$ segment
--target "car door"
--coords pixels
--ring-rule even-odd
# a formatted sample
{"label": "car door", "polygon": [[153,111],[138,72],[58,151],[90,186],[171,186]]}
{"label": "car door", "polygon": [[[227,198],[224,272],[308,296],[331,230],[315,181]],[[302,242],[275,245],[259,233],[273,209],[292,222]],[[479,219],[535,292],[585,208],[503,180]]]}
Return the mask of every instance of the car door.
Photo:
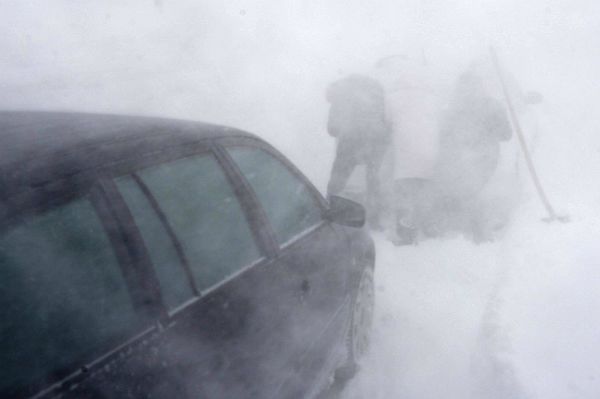
{"label": "car door", "polygon": [[293,373],[282,389],[289,392],[301,392],[326,364],[325,362],[341,340],[349,311],[348,276],[350,256],[344,234],[323,219],[324,201],[306,179],[280,155],[267,145],[248,141],[225,144],[226,151],[236,164],[249,185],[269,222],[278,253],[277,267],[281,268],[289,281],[295,301],[289,312],[294,314],[293,325],[293,340],[289,343],[295,348],[296,354],[291,369]]}
{"label": "car door", "polygon": [[[38,398],[62,397],[69,398],[100,398],[145,395],[145,386],[131,376],[133,363],[148,365],[152,362],[140,348],[155,329],[150,316],[141,307],[153,308],[137,280],[119,231],[101,190],[96,186],[89,190],[78,185],[65,184],[69,192],[54,192],[43,187],[22,197],[8,219],[3,218],[0,230],[0,275],[3,285],[0,295],[0,364],[2,368],[0,379],[0,396],[4,398],[34,396]],[[129,376],[119,384],[119,376]]]}
{"label": "car door", "polygon": [[264,229],[255,215],[256,209],[248,205],[247,194],[222,162],[207,147],[195,154],[159,163],[116,178],[114,183],[143,239],[143,245],[150,254],[154,277],[158,282],[165,311],[162,336],[156,346],[162,357],[185,378],[185,394],[194,397],[270,397],[279,385],[281,360],[286,354],[287,330],[281,327],[285,322],[289,289],[283,285],[279,270],[273,267],[272,247],[265,241]]}

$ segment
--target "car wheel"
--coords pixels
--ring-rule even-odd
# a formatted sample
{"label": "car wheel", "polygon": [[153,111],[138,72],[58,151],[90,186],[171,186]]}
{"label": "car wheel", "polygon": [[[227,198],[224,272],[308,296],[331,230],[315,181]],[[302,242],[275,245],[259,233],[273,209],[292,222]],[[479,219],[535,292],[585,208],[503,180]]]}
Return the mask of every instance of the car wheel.
{"label": "car wheel", "polygon": [[346,336],[346,343],[347,359],[345,365],[337,369],[334,378],[337,384],[343,384],[355,375],[358,367],[358,363],[368,350],[370,341],[370,335],[374,310],[374,286],[373,269],[370,267],[365,267],[360,279],[356,296],[353,302],[351,318]]}
{"label": "car wheel", "polygon": [[363,272],[360,280],[357,293],[353,305],[351,322],[348,334],[348,348],[350,359],[357,363],[365,354],[369,347],[371,330],[374,310],[374,281],[372,268],[366,267]]}

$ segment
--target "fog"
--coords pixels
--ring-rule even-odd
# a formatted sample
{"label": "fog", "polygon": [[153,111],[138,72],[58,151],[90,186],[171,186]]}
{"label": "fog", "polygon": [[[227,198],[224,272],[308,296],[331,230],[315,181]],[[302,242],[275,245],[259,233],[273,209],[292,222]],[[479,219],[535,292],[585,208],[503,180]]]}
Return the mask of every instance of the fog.
{"label": "fog", "polygon": [[260,135],[284,153],[325,193],[337,142],[327,134],[328,105],[324,93],[330,82],[353,73],[375,76],[378,59],[399,54],[430,68],[427,78],[446,98],[458,74],[475,61],[487,64],[496,99],[504,101],[491,65],[489,49],[493,45],[510,80],[512,92],[535,90],[543,95],[542,103],[517,109],[524,135],[543,185],[558,214],[569,216],[570,223],[544,223],[546,214],[529,177],[515,136],[501,145],[500,164],[489,190],[492,204],[511,220],[493,242],[477,245],[459,233],[423,241],[414,246],[396,247],[383,232],[374,232],[378,255],[376,278],[377,303],[371,347],[356,376],[341,393],[341,398],[597,398],[600,394],[599,281],[597,238],[600,232],[599,137],[600,3],[590,0],[479,0],[403,0],[337,0],[320,2],[177,0],[100,1],[32,1],[4,0],[0,5],[0,109],[17,110],[34,109],[144,115],[197,120],[241,128]]}

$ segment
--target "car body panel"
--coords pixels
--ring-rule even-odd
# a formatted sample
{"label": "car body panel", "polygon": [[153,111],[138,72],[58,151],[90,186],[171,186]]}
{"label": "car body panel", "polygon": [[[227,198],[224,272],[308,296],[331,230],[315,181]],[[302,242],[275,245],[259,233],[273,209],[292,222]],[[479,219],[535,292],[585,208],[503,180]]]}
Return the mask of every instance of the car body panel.
{"label": "car body panel", "polygon": [[[262,204],[225,150],[227,146],[241,145],[264,149],[281,161],[312,193],[320,209],[326,210],[327,203],[310,182],[284,157],[264,141],[240,130],[193,122],[124,116],[30,112],[0,112],[0,182],[4,188],[0,196],[0,220],[4,226],[19,222],[21,214],[40,205],[88,194],[93,196],[96,209],[122,268],[135,309],[146,321],[145,327],[106,351],[76,366],[67,374],[54,375],[24,390],[3,393],[4,397],[68,398],[155,397],[303,397],[313,391],[307,381],[315,381],[326,372],[344,341],[355,277],[372,246],[365,231],[335,225],[324,220],[282,245],[278,243]],[[118,176],[132,175],[139,170],[201,153],[212,155],[225,175],[239,203],[262,257],[204,292],[195,294],[175,310],[167,307],[143,237],[114,180]],[[180,238],[171,229],[168,240],[181,252]],[[167,231],[169,226],[163,215],[160,219]],[[154,211],[162,213],[158,204]]]}

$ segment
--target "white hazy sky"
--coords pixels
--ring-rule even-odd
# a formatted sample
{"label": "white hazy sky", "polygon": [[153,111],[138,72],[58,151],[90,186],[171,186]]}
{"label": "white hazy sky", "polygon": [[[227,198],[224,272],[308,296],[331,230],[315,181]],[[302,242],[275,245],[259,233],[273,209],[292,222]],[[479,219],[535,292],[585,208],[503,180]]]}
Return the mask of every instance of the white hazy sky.
{"label": "white hazy sky", "polygon": [[[0,96],[2,106],[58,106],[147,111],[164,110],[168,113],[212,116],[217,103],[243,103],[250,98],[275,96],[272,84],[284,84],[288,97],[306,89],[307,85],[321,85],[337,73],[370,68],[374,60],[383,55],[400,52],[414,54],[424,51],[429,59],[464,63],[472,53],[494,43],[501,47],[507,57],[520,60],[522,69],[544,73],[543,62],[552,59],[563,63],[587,61],[597,65],[600,55],[589,51],[600,46],[599,7],[597,2],[544,0],[524,2],[514,0],[473,2],[465,0],[443,1],[340,1],[319,2],[251,1],[162,1],[162,8],[150,1],[32,1],[4,0],[0,5],[0,84],[9,91]],[[56,93],[46,104],[42,97]],[[10,90],[19,87],[19,96]]]}
{"label": "white hazy sky", "polygon": [[600,2],[579,0],[481,0],[407,0],[264,1],[170,0],[102,1],[40,0],[33,1],[3,0],[0,4],[0,108],[18,109],[32,108],[144,114],[189,118],[246,128],[267,137],[298,162],[304,163],[310,176],[323,182],[322,169],[318,162],[305,162],[301,155],[308,152],[327,159],[333,147],[324,130],[327,108],[322,93],[328,82],[342,74],[358,71],[369,72],[375,60],[384,55],[402,53],[418,57],[425,56],[431,63],[452,72],[485,53],[488,45],[495,44],[523,86],[538,88],[548,99],[568,98],[564,106],[582,105],[600,88],[593,72],[600,67]]}

